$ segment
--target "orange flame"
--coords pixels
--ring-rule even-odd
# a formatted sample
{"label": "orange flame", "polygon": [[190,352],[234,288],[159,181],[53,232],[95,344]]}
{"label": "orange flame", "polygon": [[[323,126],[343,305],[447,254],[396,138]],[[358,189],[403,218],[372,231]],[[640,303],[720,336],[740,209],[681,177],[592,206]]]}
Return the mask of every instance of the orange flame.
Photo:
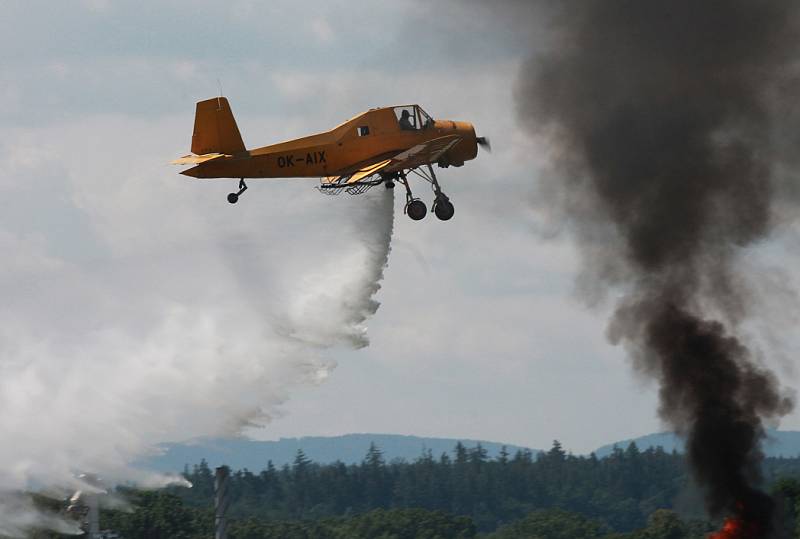
{"label": "orange flame", "polygon": [[726,520],[721,530],[709,535],[707,539],[754,539],[760,537],[755,526],[748,526],[744,521],[739,518],[733,517],[728,517]]}
{"label": "orange flame", "polygon": [[708,536],[708,539],[738,539],[742,538],[742,524],[740,520],[735,518],[729,517],[725,522],[723,527],[719,532],[713,533]]}

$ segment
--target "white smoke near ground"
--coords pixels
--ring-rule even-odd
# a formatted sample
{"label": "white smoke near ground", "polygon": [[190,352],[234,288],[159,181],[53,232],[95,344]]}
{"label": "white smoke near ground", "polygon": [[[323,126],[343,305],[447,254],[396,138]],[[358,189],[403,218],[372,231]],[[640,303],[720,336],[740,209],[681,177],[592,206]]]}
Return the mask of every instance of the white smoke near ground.
{"label": "white smoke near ground", "polygon": [[[313,193],[309,183],[272,182],[253,186],[237,207],[230,207],[213,183],[189,181],[158,164],[135,162],[120,171],[115,154],[123,141],[104,138],[103,133],[120,133],[115,119],[100,119],[99,125],[51,128],[26,133],[31,145],[43,149],[38,157],[21,166],[8,157],[21,149],[0,148],[0,190],[26,204],[34,191],[12,181],[8,173],[44,176],[38,186],[43,208],[29,210],[25,220],[0,219],[0,244],[10,254],[0,276],[0,439],[0,534],[21,536],[33,524],[68,532],[69,524],[42,514],[15,492],[57,486],[67,490],[85,488],[76,477],[82,471],[100,476],[107,485],[126,481],[153,488],[178,479],[134,469],[130,463],[157,450],[156,444],[205,436],[237,435],[246,427],[265,424],[279,414],[293,387],[323,382],[335,365],[323,351],[334,346],[366,347],[366,321],[379,307],[374,298],[388,260],[393,223],[393,191],[377,188],[359,197],[326,198]],[[154,156],[164,151],[163,128],[124,122],[142,155]],[[60,140],[65,147],[48,151],[46,140]],[[79,152],[91,147],[91,160]]]}
{"label": "white smoke near ground", "polygon": [[82,533],[77,523],[65,520],[53,514],[32,508],[30,499],[24,495],[8,494],[3,496],[0,506],[0,537],[12,537],[23,536],[26,530],[37,528],[43,528],[67,535],[78,535]]}

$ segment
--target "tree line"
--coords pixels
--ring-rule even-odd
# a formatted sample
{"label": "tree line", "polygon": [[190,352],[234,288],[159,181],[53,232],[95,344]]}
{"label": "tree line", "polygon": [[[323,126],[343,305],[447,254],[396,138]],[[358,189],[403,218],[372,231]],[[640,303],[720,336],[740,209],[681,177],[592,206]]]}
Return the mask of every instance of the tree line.
{"label": "tree line", "polygon": [[[379,448],[373,444],[359,464],[315,464],[300,450],[292,463],[278,468],[268,461],[262,471],[239,470],[230,473],[230,539],[312,538],[461,538],[482,537],[504,539],[513,537],[622,539],[703,538],[720,523],[708,521],[702,510],[702,493],[690,481],[683,455],[658,448],[641,451],[634,443],[603,458],[569,455],[556,440],[549,451],[534,455],[531,451],[502,452],[495,458],[489,458],[485,449],[457,444],[452,452],[436,456],[427,451],[411,462],[400,460],[387,462]],[[183,470],[193,488],[173,487],[165,491],[145,492],[130,490],[124,493],[139,509],[134,512],[104,511],[104,526],[120,532],[125,539],[208,538],[213,527],[214,473],[205,461]],[[800,490],[800,459],[768,459],[764,461],[765,488],[771,489],[781,504],[781,527],[794,538]]]}
{"label": "tree line", "polygon": [[[557,508],[604,520],[613,530],[628,531],[644,526],[649,516],[658,509],[671,508],[673,500],[688,484],[684,461],[680,455],[666,452],[659,448],[640,451],[633,442],[625,449],[617,448],[606,458],[576,456],[566,453],[557,440],[550,450],[536,455],[526,450],[510,453],[503,451],[492,460],[480,445],[469,449],[459,442],[450,454],[435,456],[428,451],[412,462],[398,461],[386,462],[379,448],[372,444],[361,463],[349,465],[341,463],[323,464],[313,463],[299,450],[292,464],[277,468],[269,461],[261,472],[235,471],[230,477],[231,515],[238,517],[258,517],[270,520],[316,520],[327,517],[361,514],[375,509],[420,508],[470,517],[480,530],[487,531],[522,517],[537,509]],[[171,490],[190,507],[208,507],[213,498],[213,472],[204,461],[183,472],[194,488]]]}

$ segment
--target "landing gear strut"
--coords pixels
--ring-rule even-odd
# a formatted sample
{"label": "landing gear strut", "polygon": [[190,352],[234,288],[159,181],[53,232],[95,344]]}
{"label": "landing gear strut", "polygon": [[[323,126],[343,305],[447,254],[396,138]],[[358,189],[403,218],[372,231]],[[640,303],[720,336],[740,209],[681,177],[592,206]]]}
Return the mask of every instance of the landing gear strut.
{"label": "landing gear strut", "polygon": [[237,203],[239,197],[243,192],[247,190],[247,186],[243,178],[241,178],[239,184],[239,190],[235,193],[231,193],[227,195],[227,201],[232,204]]}
{"label": "landing gear strut", "polygon": [[436,216],[442,221],[446,221],[452,218],[454,214],[454,207],[449,198],[441,189],[432,167],[429,163],[428,165],[428,170],[430,175],[431,181],[435,195],[433,210]]}
{"label": "landing gear strut", "polygon": [[406,187],[406,198],[407,202],[404,211],[411,219],[417,221],[423,219],[427,213],[427,208],[425,204],[422,200],[413,197],[407,178],[403,172],[400,172],[399,181]]}

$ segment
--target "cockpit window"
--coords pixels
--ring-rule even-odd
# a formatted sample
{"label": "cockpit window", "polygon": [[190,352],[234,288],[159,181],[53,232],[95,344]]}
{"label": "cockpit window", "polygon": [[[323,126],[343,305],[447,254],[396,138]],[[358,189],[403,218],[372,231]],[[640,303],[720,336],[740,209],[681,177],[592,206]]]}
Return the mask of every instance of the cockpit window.
{"label": "cockpit window", "polygon": [[395,107],[394,110],[396,116],[401,130],[417,130],[419,125],[416,114],[415,107],[411,106],[404,107]]}
{"label": "cockpit window", "polygon": [[417,105],[395,107],[394,111],[400,127],[403,130],[421,130],[433,125],[433,119]]}

